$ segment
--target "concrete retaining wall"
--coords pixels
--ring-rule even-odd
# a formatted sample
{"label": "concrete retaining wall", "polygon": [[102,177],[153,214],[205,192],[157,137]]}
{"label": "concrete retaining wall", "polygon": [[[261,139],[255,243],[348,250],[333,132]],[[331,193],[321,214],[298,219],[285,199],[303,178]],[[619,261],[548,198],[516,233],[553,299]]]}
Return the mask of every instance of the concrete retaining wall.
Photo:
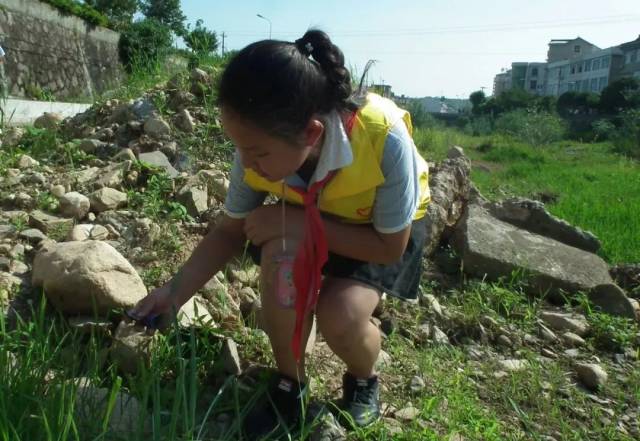
{"label": "concrete retaining wall", "polygon": [[52,95],[57,99],[68,99],[91,96],[114,87],[122,80],[124,73],[118,54],[119,34],[108,29],[92,26],[80,18],[62,15],[57,9],[36,0],[0,0],[0,44],[6,52],[4,68],[9,95],[16,97],[33,97],[38,95],[39,90]]}

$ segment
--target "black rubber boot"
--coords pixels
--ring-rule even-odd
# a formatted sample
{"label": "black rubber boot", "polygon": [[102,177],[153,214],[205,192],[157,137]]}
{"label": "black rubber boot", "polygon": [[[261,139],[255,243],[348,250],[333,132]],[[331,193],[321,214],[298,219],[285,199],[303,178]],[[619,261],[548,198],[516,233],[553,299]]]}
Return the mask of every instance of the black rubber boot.
{"label": "black rubber boot", "polygon": [[298,432],[306,401],[307,389],[306,385],[281,374],[275,374],[270,380],[265,394],[246,416],[243,422],[244,440],[272,440],[285,439]]}
{"label": "black rubber boot", "polygon": [[359,379],[347,372],[343,377],[343,396],[341,404],[341,410],[347,414],[342,416],[343,424],[349,426],[354,425],[358,427],[364,427],[369,425],[378,420],[380,416],[379,389],[378,377],[374,376],[368,379]]}

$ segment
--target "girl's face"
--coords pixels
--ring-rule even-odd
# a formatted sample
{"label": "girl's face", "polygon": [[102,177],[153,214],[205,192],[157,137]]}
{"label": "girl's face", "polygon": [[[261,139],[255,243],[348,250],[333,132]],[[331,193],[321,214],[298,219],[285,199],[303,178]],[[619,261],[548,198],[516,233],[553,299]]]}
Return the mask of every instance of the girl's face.
{"label": "girl's face", "polygon": [[232,109],[223,108],[221,114],[222,125],[225,133],[231,140],[239,152],[243,167],[251,169],[264,178],[272,182],[277,182],[295,173],[307,159],[317,155],[324,129],[323,123],[313,117],[296,142],[289,141],[269,134],[236,114]]}

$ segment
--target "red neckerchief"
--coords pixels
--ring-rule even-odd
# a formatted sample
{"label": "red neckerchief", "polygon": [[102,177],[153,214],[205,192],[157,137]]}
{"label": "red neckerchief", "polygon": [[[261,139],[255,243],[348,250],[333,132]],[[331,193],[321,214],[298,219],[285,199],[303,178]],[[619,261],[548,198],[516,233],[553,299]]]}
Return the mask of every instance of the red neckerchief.
{"label": "red neckerchief", "polygon": [[[295,359],[299,363],[302,352],[301,344],[303,323],[308,314],[315,308],[318,298],[322,281],[322,269],[328,259],[328,245],[322,219],[317,204],[318,193],[333,177],[337,173],[333,170],[322,180],[312,184],[307,191],[301,188],[289,187],[302,197],[304,206],[304,235],[303,242],[299,245],[294,262],[293,277],[297,295],[295,302],[296,320],[291,344]],[[356,113],[352,112],[343,122],[347,135],[350,135],[355,119]]]}

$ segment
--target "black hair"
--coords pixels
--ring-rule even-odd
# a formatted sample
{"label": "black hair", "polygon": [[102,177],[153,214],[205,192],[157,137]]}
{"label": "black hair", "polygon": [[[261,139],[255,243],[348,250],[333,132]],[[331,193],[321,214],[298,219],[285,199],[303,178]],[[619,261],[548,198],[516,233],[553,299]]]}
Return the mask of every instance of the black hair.
{"label": "black hair", "polygon": [[271,134],[289,140],[295,140],[302,132],[314,114],[328,113],[333,110],[356,110],[351,98],[352,92],[351,77],[345,65],[343,52],[332,43],[328,35],[320,30],[308,30],[303,37],[293,42],[266,40],[256,42],[244,48],[230,61],[221,78],[218,88],[218,105],[229,108],[238,115]]}

